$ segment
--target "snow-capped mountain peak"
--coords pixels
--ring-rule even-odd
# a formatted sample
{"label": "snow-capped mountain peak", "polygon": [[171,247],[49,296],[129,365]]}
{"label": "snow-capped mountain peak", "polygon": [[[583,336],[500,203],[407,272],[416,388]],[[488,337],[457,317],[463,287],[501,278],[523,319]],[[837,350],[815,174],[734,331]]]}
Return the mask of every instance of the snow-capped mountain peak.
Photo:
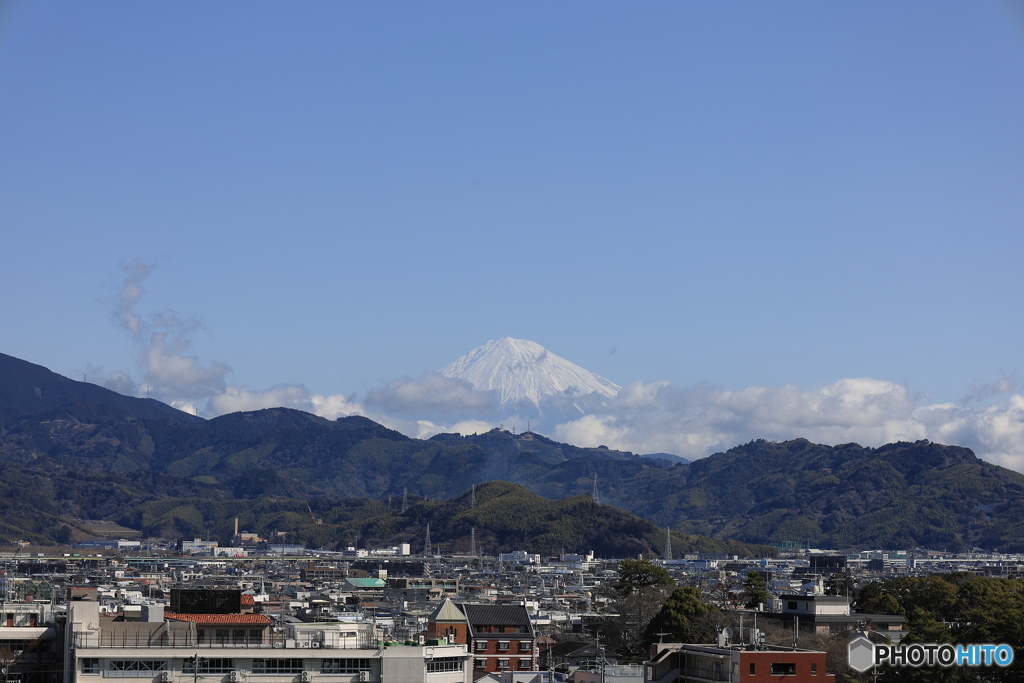
{"label": "snow-capped mountain peak", "polygon": [[464,380],[480,391],[498,391],[502,405],[525,400],[539,406],[541,399],[555,395],[585,396],[595,393],[608,398],[614,397],[619,391],[619,386],[552,353],[533,341],[505,337],[497,340],[492,340],[468,353],[440,371],[444,376]]}

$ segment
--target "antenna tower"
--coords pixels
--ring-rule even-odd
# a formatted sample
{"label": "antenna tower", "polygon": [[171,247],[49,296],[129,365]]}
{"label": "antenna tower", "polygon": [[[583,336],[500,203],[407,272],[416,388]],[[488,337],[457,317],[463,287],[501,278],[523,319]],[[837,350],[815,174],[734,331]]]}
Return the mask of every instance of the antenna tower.
{"label": "antenna tower", "polygon": [[476,545],[475,536],[475,527],[471,527],[471,539],[469,555],[473,557],[477,557]]}
{"label": "antenna tower", "polygon": [[475,484],[472,485],[471,494],[470,508],[475,508],[476,501],[475,494]]}
{"label": "antenna tower", "polygon": [[598,490],[598,476],[595,470],[593,480],[593,485],[592,498],[595,503],[599,503]]}
{"label": "antenna tower", "polygon": [[403,496],[402,507],[401,511],[404,515],[407,509],[407,495],[408,491],[406,486],[403,492]]}
{"label": "antenna tower", "polygon": [[671,534],[670,527],[666,527],[666,536],[665,559],[667,561],[672,561]]}
{"label": "antenna tower", "polygon": [[429,521],[426,526],[425,539],[425,543],[424,556],[428,556],[428,557],[432,555],[431,548],[430,530],[430,526]]}

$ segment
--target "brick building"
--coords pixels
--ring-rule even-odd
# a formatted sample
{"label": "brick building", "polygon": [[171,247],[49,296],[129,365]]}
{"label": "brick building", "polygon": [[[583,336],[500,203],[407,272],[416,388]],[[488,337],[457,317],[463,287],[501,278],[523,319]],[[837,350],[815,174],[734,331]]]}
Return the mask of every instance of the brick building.
{"label": "brick building", "polygon": [[759,649],[739,645],[729,646],[658,643],[652,645],[652,658],[645,665],[644,683],[703,683],[707,681],[741,681],[752,683],[766,683],[784,680],[788,683],[834,683],[835,675],[826,673],[826,656],[825,652],[762,645]]}
{"label": "brick building", "polygon": [[457,603],[449,599],[444,601],[430,617],[428,623],[428,637],[435,639],[448,639],[452,642],[469,644],[474,669],[490,672],[511,671],[536,671],[538,663],[537,636],[524,605],[489,605]]}

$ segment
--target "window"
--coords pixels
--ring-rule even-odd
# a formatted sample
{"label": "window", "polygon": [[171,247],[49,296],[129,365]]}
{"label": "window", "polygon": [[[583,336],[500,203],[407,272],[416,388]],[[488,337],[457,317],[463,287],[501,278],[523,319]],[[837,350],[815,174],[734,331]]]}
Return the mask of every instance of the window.
{"label": "window", "polygon": [[508,669],[509,667],[509,659],[499,659],[498,662],[498,668],[501,669]]}
{"label": "window", "polygon": [[226,629],[216,629],[215,634],[216,644],[227,644],[228,642],[229,631]]}
{"label": "window", "polygon": [[532,641],[519,641],[518,646],[518,652],[528,652],[532,650]]}
{"label": "window", "polygon": [[107,675],[113,677],[152,677],[154,673],[168,670],[167,661],[163,660],[108,660]]}
{"label": "window", "polygon": [[100,664],[98,658],[81,658],[81,673],[86,674],[100,674]]}
{"label": "window", "polygon": [[256,659],[252,660],[252,674],[298,674],[304,671],[303,659],[290,659]]}
{"label": "window", "polygon": [[529,670],[532,664],[532,660],[528,658],[520,658],[518,664],[518,668],[521,670]]}
{"label": "window", "polygon": [[237,629],[232,631],[232,644],[245,644],[246,640],[246,631],[244,630]]}
{"label": "window", "polygon": [[771,676],[784,675],[796,675],[796,663],[779,663],[773,662],[771,665]]}
{"label": "window", "polygon": [[788,601],[787,604],[787,609],[792,610],[796,610],[797,608],[797,602],[793,601]]}
{"label": "window", "polygon": [[197,629],[197,642],[200,644],[204,644],[206,641],[206,629]]}
{"label": "window", "polygon": [[259,630],[250,630],[249,633],[249,638],[248,642],[251,644],[261,644],[263,639],[263,632]]}
{"label": "window", "polygon": [[749,665],[749,675],[751,676],[755,676],[756,674],[756,665],[754,662],[750,662]]}
{"label": "window", "polygon": [[817,676],[817,663],[813,661],[810,665],[810,675],[813,676]]}
{"label": "window", "polygon": [[348,658],[346,659],[325,659],[321,660],[320,671],[323,674],[356,674],[362,671],[371,671],[371,659],[365,658]]}
{"label": "window", "polygon": [[463,671],[463,657],[443,657],[428,660],[427,665],[427,673],[454,672],[459,672]]}
{"label": "window", "polygon": [[497,649],[500,652],[507,652],[510,648],[510,641],[499,641]]}
{"label": "window", "polygon": [[486,669],[486,659],[479,658],[474,660],[474,668],[482,669]]}
{"label": "window", "polygon": [[474,651],[482,652],[487,650],[487,641],[474,641]]}
{"label": "window", "polygon": [[184,660],[182,672],[185,674],[224,674],[234,671],[233,659],[227,658],[207,658],[199,657],[198,670],[196,672],[195,657]]}

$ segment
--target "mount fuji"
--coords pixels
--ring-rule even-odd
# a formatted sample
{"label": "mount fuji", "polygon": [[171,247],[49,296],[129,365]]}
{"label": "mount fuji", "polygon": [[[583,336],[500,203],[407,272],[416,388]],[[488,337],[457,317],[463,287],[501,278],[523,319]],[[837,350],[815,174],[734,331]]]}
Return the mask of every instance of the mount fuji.
{"label": "mount fuji", "polygon": [[619,386],[552,353],[536,342],[505,337],[490,341],[466,354],[440,371],[442,375],[467,382],[479,391],[493,391],[499,396],[502,407],[530,402],[539,409],[545,399],[589,397],[601,400],[614,398],[620,390]]}

